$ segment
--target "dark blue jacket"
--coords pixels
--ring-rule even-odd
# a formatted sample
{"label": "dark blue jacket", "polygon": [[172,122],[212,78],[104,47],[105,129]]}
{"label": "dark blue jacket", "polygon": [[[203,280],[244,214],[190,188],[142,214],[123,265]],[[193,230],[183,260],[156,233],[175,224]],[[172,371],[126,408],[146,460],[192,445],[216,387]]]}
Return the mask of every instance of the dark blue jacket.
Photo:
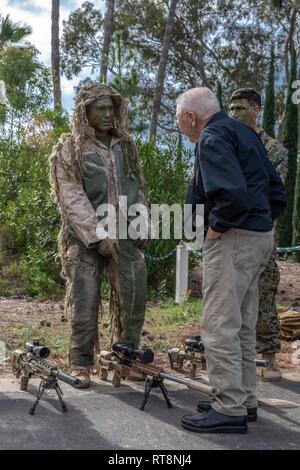
{"label": "dark blue jacket", "polygon": [[193,204],[205,203],[205,225],[218,232],[224,232],[233,227],[252,231],[265,232],[272,230],[273,222],[281,213],[285,209],[287,201],[287,194],[280,176],[267,156],[266,151],[259,137],[253,129],[242,123],[229,117],[226,113],[218,112],[208,121],[203,130],[195,150],[195,174],[189,190],[187,202]]}

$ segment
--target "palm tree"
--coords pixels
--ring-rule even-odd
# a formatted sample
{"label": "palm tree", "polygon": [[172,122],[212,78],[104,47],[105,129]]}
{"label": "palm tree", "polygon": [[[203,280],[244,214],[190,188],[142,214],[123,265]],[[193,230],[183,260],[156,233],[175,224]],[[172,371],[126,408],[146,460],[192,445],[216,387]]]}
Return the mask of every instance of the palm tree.
{"label": "palm tree", "polygon": [[5,18],[0,16],[0,51],[7,45],[12,44],[18,44],[21,40],[25,38],[31,34],[32,30],[30,26],[22,25],[15,23],[10,19],[9,14]]}

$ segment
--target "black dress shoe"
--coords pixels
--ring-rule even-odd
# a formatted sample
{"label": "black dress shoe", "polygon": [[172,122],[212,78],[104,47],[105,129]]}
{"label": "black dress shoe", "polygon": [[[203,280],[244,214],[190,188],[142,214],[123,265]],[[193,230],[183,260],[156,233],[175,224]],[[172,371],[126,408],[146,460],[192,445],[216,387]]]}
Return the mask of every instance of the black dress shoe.
{"label": "black dress shoe", "polygon": [[[201,412],[200,413],[204,411],[209,411],[211,408],[212,400],[202,400],[198,402],[197,407],[197,411]],[[248,422],[253,422],[257,421],[257,407],[252,407],[254,408],[247,408]]]}
{"label": "black dress shoe", "polygon": [[202,433],[225,433],[230,434],[232,433],[243,434],[247,432],[247,416],[230,416],[222,414],[218,412],[213,409],[208,410],[210,411],[203,412],[199,414],[190,416],[184,416],[182,419],[182,424],[183,428],[193,432]]}

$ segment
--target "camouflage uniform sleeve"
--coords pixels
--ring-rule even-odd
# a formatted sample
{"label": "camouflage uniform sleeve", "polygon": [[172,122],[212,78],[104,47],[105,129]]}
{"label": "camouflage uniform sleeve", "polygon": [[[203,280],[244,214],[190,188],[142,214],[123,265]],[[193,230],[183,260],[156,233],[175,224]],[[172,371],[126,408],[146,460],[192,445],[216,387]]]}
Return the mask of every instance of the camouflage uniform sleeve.
{"label": "camouflage uniform sleeve", "polygon": [[280,175],[284,183],[287,174],[288,166],[288,151],[282,144],[278,142],[267,134],[266,132],[262,131],[261,136],[262,141],[267,151],[268,157],[275,167],[277,171]]}
{"label": "camouflage uniform sleeve", "polygon": [[63,144],[56,160],[56,177],[59,203],[62,215],[66,221],[72,228],[78,237],[88,248],[100,241],[99,237],[95,234],[98,221],[97,215],[90,202],[82,186],[81,175],[78,165],[72,157],[72,147],[69,140]]}
{"label": "camouflage uniform sleeve", "polygon": [[281,177],[284,183],[285,181],[288,169],[288,150],[282,146],[282,148],[278,153],[276,156],[276,158],[278,162],[275,166]]}
{"label": "camouflage uniform sleeve", "polygon": [[140,161],[140,156],[137,148],[133,141],[130,138],[129,147],[129,157],[131,161],[131,166],[134,176],[137,180],[139,189],[138,190],[138,194],[136,200],[136,204],[142,204],[147,210],[147,227],[148,233],[145,239],[151,238],[151,234],[153,229],[151,224],[150,211],[149,205],[146,197],[144,183],[144,177]]}

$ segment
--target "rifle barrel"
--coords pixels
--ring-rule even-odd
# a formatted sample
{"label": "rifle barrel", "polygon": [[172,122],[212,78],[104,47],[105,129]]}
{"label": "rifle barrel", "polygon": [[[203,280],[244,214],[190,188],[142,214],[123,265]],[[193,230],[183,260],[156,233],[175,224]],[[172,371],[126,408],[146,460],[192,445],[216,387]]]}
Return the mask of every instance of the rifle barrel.
{"label": "rifle barrel", "polygon": [[77,378],[63,372],[57,370],[53,370],[52,373],[53,376],[62,381],[66,383],[71,386],[75,387],[75,388],[79,386],[80,384],[80,380]]}
{"label": "rifle barrel", "polygon": [[270,361],[269,360],[259,359],[255,359],[255,362],[256,366],[261,367],[268,367],[270,363]]}
{"label": "rifle barrel", "polygon": [[80,385],[80,381],[79,379],[61,371],[54,366],[49,362],[42,359],[38,357],[31,357],[30,362],[36,370],[50,376],[52,376],[62,381],[75,388],[79,386]]}
{"label": "rifle barrel", "polygon": [[192,389],[209,396],[213,397],[216,395],[217,391],[215,388],[203,383],[195,381],[196,380],[187,379],[171,375],[164,372],[162,372],[159,374],[161,378],[185,385],[186,386],[190,389]]}

